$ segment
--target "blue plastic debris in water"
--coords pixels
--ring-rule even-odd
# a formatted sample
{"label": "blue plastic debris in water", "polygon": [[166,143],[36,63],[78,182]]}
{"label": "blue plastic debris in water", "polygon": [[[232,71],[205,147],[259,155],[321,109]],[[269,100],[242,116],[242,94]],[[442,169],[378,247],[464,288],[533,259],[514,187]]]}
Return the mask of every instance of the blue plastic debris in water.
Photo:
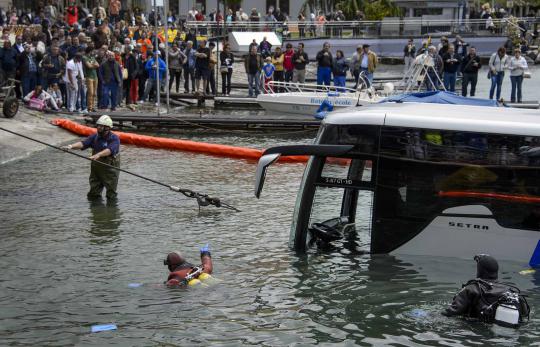
{"label": "blue plastic debris in water", "polygon": [[421,309],[413,309],[410,313],[410,315],[416,318],[422,318],[427,316],[427,312]]}
{"label": "blue plastic debris in water", "polygon": [[137,288],[142,286],[142,283],[129,283],[128,286],[130,288]]}
{"label": "blue plastic debris in water", "polygon": [[103,325],[95,325],[91,327],[91,332],[93,333],[105,331],[116,330],[117,328],[118,327],[114,324],[107,324]]}

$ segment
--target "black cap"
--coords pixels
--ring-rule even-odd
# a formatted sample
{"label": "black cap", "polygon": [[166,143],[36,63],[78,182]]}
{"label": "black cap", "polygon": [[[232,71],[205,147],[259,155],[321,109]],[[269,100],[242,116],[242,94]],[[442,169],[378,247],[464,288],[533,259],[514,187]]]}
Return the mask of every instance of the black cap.
{"label": "black cap", "polygon": [[362,48],[367,48],[371,46],[368,44],[364,44],[363,43]]}
{"label": "black cap", "polygon": [[477,273],[476,277],[481,279],[488,280],[497,280],[498,276],[498,271],[499,267],[496,259],[489,255],[485,254],[478,254],[480,255],[475,255],[474,259],[477,263]]}

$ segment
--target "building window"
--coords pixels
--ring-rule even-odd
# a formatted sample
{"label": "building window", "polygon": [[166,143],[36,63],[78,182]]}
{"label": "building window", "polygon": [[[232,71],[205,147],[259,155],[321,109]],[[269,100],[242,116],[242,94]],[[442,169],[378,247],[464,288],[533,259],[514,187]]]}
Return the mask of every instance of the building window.
{"label": "building window", "polygon": [[420,17],[424,15],[442,15],[443,13],[443,9],[441,8],[415,8],[414,11],[414,16],[416,17]]}

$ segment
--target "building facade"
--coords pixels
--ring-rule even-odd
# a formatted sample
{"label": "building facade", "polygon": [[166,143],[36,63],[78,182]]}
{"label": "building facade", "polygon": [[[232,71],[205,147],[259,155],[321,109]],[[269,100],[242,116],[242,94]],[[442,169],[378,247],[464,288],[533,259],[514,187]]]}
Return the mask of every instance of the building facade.
{"label": "building facade", "polygon": [[[266,13],[270,7],[278,8],[292,18],[296,19],[302,7],[303,1],[297,0],[242,0],[239,4],[229,5],[225,0],[226,8],[231,8],[235,11],[241,8],[249,15],[252,9],[255,8],[262,15],[266,14]],[[173,12],[177,7],[178,9],[177,13],[185,16],[190,9],[195,8],[205,14],[209,14],[214,9],[219,9],[222,13],[224,6],[223,1],[213,0],[170,0],[169,6]],[[173,2],[177,2],[179,4],[174,4]]]}

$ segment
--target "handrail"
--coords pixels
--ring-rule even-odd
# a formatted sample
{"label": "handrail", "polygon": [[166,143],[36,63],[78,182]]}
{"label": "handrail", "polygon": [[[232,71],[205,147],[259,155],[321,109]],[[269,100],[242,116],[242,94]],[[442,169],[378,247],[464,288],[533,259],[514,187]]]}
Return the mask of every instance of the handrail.
{"label": "handrail", "polygon": [[[184,23],[188,26],[206,25],[211,24],[217,26],[231,26],[254,25],[286,25],[290,24],[311,25],[318,25],[343,26],[360,23],[363,24],[395,24],[422,23],[427,22],[437,24],[452,24],[456,23],[483,24],[487,23],[485,19],[458,19],[454,18],[450,19],[411,18],[404,18],[402,19],[390,17],[388,19],[378,20],[361,20],[339,21],[330,21],[320,22],[308,20],[304,21],[293,20],[289,20],[281,22],[275,21],[238,21],[230,22],[202,21],[187,21]],[[514,17],[519,21],[536,22],[540,22],[540,17]],[[508,18],[493,18],[494,24],[508,22]]]}
{"label": "handrail", "polygon": [[343,92],[352,93],[358,93],[359,91],[352,88],[344,87],[312,84],[291,82],[269,81],[268,84],[269,88],[264,90],[269,94],[280,94],[276,93],[276,89],[282,88],[289,93],[293,92],[304,93],[322,93],[322,94],[330,92],[343,93]]}

